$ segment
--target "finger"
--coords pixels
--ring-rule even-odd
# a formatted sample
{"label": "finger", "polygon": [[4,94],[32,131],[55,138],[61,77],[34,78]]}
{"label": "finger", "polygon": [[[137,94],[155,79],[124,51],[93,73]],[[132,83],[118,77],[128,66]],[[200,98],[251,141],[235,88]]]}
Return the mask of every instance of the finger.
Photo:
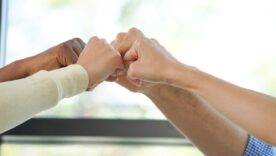
{"label": "finger", "polygon": [[85,43],[79,38],[74,38],[70,40],[69,43],[73,48],[74,51],[77,55],[78,57],[80,54],[83,50],[85,46]]}
{"label": "finger", "polygon": [[109,44],[116,50],[117,42],[118,41],[114,40]]}
{"label": "finger", "polygon": [[116,39],[117,42],[120,43],[123,41],[127,34],[128,33],[122,32],[121,32],[117,34]]}
{"label": "finger", "polygon": [[137,60],[138,58],[138,54],[136,50],[136,46],[134,45],[133,45],[130,50],[126,52],[123,58],[124,61],[126,65],[128,65],[132,62]]}
{"label": "finger", "polygon": [[75,64],[77,62],[78,58],[78,56],[73,49],[74,48],[70,48],[68,52],[69,57],[70,58],[66,60],[66,65]]}
{"label": "finger", "polygon": [[144,36],[142,32],[136,28],[131,28],[128,32],[126,36],[124,37],[123,41],[119,44],[118,51],[120,51],[121,54],[123,54],[128,51],[131,47],[133,43],[134,43],[137,38],[140,38]]}
{"label": "finger", "polygon": [[81,48],[84,49],[85,48],[86,44],[82,39],[78,38],[77,39],[77,40]]}
{"label": "finger", "polygon": [[88,44],[92,44],[96,43],[100,41],[100,38],[96,36],[94,36],[90,38],[88,42]]}
{"label": "finger", "polygon": [[65,46],[65,50],[64,55],[60,56],[58,56],[58,60],[61,66],[66,66],[71,64],[75,64],[78,60],[78,57],[76,53],[74,52],[73,47]]}
{"label": "finger", "polygon": [[[74,51],[74,52],[78,57],[80,55],[83,50],[83,49],[80,44],[76,42],[77,43],[73,44],[73,47],[72,47]],[[74,42],[75,42],[75,41],[74,40]]]}
{"label": "finger", "polygon": [[117,34],[115,42],[114,41],[113,45],[116,50],[118,50],[119,46],[123,41],[127,34],[128,33],[122,32]]}

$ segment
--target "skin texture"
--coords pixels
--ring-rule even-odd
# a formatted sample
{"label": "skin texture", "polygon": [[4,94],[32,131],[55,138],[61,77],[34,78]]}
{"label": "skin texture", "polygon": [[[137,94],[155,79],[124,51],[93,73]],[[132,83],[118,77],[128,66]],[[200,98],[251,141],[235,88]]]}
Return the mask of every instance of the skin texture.
{"label": "skin texture", "polygon": [[87,71],[89,76],[89,88],[93,88],[113,75],[116,76],[118,71],[119,71],[125,68],[124,67],[120,53],[117,51],[109,44],[103,39],[99,39],[98,37],[92,37],[89,41],[87,45],[84,49],[78,60],[77,64],[79,64],[83,66]]}
{"label": "skin texture", "polygon": [[139,87],[131,82],[124,76],[119,76],[117,83],[133,92],[139,92],[144,94],[152,100],[155,104],[164,114],[173,125],[184,135],[191,140],[193,144],[199,148],[204,155],[221,156],[221,155],[238,156],[243,155],[243,153],[247,143],[248,133],[226,118],[215,110],[203,99],[195,94],[179,88],[167,85],[157,84],[149,84],[151,83],[144,84]]}
{"label": "skin texture", "polygon": [[[222,113],[227,117],[251,133],[271,144],[276,145],[276,125],[273,123],[276,123],[276,98],[260,93],[247,89],[239,87],[235,85],[217,78],[201,71],[188,69],[184,66],[180,64],[174,67],[174,71],[170,71],[176,75],[176,78],[168,78],[169,82],[174,85],[187,89],[201,96],[209,102],[214,108]],[[177,78],[178,76],[182,77],[188,73],[189,75],[187,81]],[[188,85],[187,82],[191,82]]]}
{"label": "skin texture", "polygon": [[[196,146],[206,155],[218,156],[223,155],[243,155],[244,150],[246,145],[248,136],[247,132],[242,129],[212,108],[205,100],[193,93],[183,89],[167,85],[145,81],[135,82],[133,78],[126,77],[130,75],[118,76],[117,83],[133,92],[139,92],[144,94],[152,100],[155,104],[165,115],[172,124],[184,135],[190,139],[195,146]],[[119,50],[123,56],[128,50],[127,48],[119,49],[120,45],[124,40],[129,41],[127,37],[127,33],[121,33],[117,35],[116,40],[112,42],[112,45]],[[129,60],[123,60],[126,66],[129,64]]]}
{"label": "skin texture", "polygon": [[[133,83],[139,86],[145,82],[150,82],[167,84],[184,89],[185,89],[194,93],[205,99],[211,106],[244,129],[271,144],[276,145],[276,119],[276,98],[239,87],[198,70],[194,68],[181,63],[172,58],[163,47],[147,38],[138,30],[134,28],[129,31],[123,39],[118,39],[116,48],[119,50],[125,50],[128,46],[128,51],[122,51],[124,58],[128,62],[129,70],[127,73],[127,78],[135,79],[140,83]],[[125,41],[127,43],[120,43]]]}
{"label": "skin texture", "polygon": [[14,80],[27,77],[39,71],[40,70],[51,70],[63,67],[72,64],[76,63],[80,54],[85,46],[85,44],[82,40],[78,38],[74,38],[74,39],[69,40],[55,46],[43,52],[31,57],[16,61],[0,69],[0,82]]}
{"label": "skin texture", "polygon": [[[162,81],[162,75],[160,75],[160,72],[155,72],[161,69],[163,70],[167,68],[167,63],[177,61],[168,53],[166,49],[159,44],[156,40],[144,37],[143,33],[137,29],[131,28],[126,34],[122,33],[118,34],[116,40],[117,44],[116,46],[115,40],[113,44],[121,54],[126,65],[128,65],[127,76],[130,79],[135,80],[138,82],[140,81],[157,83]],[[149,53],[146,51],[152,51]]]}

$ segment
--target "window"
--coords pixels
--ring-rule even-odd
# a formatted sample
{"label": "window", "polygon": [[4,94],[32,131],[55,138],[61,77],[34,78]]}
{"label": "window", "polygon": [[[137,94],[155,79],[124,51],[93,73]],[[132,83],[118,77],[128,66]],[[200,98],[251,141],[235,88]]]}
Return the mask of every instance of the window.
{"label": "window", "polygon": [[[276,72],[273,72],[276,64],[276,48],[275,44],[276,38],[276,9],[275,11],[276,1],[270,0],[215,0],[201,1],[179,0],[120,0],[114,1],[102,0],[10,0],[8,5],[7,30],[1,27],[1,48],[6,47],[6,54],[0,53],[0,63],[9,63],[15,60],[36,54],[54,45],[74,37],[80,37],[86,41],[93,35],[97,35],[112,42],[118,32],[125,31],[134,26],[143,30],[146,35],[157,39],[177,58],[183,62],[197,67],[202,70],[239,85],[272,95],[276,96]],[[37,117],[42,118],[65,119],[88,118],[92,121],[116,119],[133,120],[134,123],[138,120],[158,121],[166,119],[149,99],[140,94],[134,94],[113,83],[104,83],[96,88],[93,92],[88,92],[63,100],[53,109],[41,113]],[[20,151],[32,149],[38,150],[53,149],[51,145],[31,145],[3,144],[4,152],[15,152],[8,149],[14,148]],[[193,146],[178,150],[182,154],[191,150],[197,155],[201,155]],[[85,150],[92,147],[96,150],[88,152],[103,152],[97,144],[80,147]],[[118,145],[109,145],[102,150],[113,149]],[[141,145],[142,152],[148,150],[147,146]],[[2,13],[1,25],[6,21]],[[78,147],[69,145],[70,149],[78,149]],[[64,147],[58,147],[62,152]],[[175,147],[165,147],[170,150]],[[7,39],[3,40],[6,32]],[[141,148],[135,145],[136,150]],[[132,148],[127,147],[127,151]],[[8,1],[2,0],[2,3]]]}
{"label": "window", "polygon": [[[243,86],[274,94],[274,76],[269,68],[273,65],[276,47],[274,41],[276,40],[275,19],[276,11],[270,6],[275,6],[275,1],[247,1],[213,0],[203,1],[175,0],[171,1],[159,0],[141,0],[137,1],[127,0],[112,1],[106,0],[50,0],[46,1],[28,0],[24,1],[14,0],[9,1],[6,63],[38,53],[56,44],[74,37],[80,37],[87,41],[91,36],[96,35],[105,38],[109,41],[113,40],[118,32],[125,31],[129,28],[134,26],[143,30],[146,35],[156,38],[175,56],[181,61],[195,66],[209,73]],[[76,118],[74,117],[97,118],[144,119],[164,119],[164,117],[149,100],[142,95],[131,93],[125,89],[113,83],[104,83],[92,91],[61,101],[59,105],[49,111],[40,114],[41,117]]]}

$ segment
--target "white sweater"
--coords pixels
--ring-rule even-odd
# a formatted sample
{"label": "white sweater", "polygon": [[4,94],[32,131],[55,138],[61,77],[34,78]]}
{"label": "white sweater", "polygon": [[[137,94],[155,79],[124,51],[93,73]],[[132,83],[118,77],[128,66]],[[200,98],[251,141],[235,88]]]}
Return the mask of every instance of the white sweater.
{"label": "white sweater", "polygon": [[10,129],[20,124],[34,116],[36,114],[42,111],[50,108],[56,105],[61,99],[75,95],[84,91],[87,89],[89,79],[86,70],[82,66],[78,65],[72,65],[67,67],[48,72],[49,71],[41,71],[27,78],[18,80],[0,83],[0,133]]}

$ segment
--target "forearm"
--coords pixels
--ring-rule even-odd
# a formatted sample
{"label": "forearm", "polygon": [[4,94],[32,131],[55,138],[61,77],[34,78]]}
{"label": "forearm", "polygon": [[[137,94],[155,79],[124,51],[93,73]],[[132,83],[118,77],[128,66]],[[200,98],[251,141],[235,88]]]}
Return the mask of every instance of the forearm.
{"label": "forearm", "polygon": [[266,141],[275,145],[276,143],[276,125],[273,123],[276,123],[276,99],[272,97],[236,86],[212,76],[198,70],[190,69],[187,70],[187,68],[183,66],[181,67],[177,67],[176,76],[170,80],[171,84],[187,89],[201,96],[217,110],[222,113],[227,117],[251,133]]}
{"label": "forearm", "polygon": [[178,129],[181,132],[186,136],[206,155],[232,155],[242,155],[243,152],[246,145],[246,142],[248,135],[245,131],[238,127],[230,121],[210,107],[203,99],[196,95],[184,90],[177,88],[169,86],[165,86],[159,87],[147,94],[147,95],[165,115]]}
{"label": "forearm", "polygon": [[58,64],[56,59],[54,53],[46,51],[30,57],[24,59],[18,60],[9,64],[2,68],[0,68],[0,82],[2,82],[20,79],[31,75],[41,70],[52,70],[58,68],[59,68],[59,64]]}
{"label": "forearm", "polygon": [[11,81],[9,80],[14,80],[26,77],[28,76],[28,73],[26,69],[26,66],[22,66],[21,63],[21,61],[16,61],[2,68],[0,68],[0,82]]}
{"label": "forearm", "polygon": [[78,65],[71,66],[50,72],[42,71],[30,77],[23,79],[7,82],[0,83],[0,133],[1,133],[29,119],[38,113],[42,111],[52,107],[60,100],[64,98],[72,96],[79,93],[83,91],[87,88],[88,84],[88,76],[86,72],[83,68]]}

